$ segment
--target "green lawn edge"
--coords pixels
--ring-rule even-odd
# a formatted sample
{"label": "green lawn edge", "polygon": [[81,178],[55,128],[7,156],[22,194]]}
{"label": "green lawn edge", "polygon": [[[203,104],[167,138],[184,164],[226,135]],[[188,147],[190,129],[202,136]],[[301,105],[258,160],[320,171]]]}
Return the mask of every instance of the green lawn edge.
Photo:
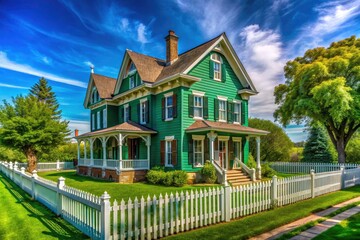
{"label": "green lawn edge", "polygon": [[57,216],[39,202],[32,200],[30,196],[9,179],[0,173],[0,239],[4,240],[21,239],[33,240],[64,239],[74,240],[77,239],[89,239],[89,238],[63,219]]}
{"label": "green lawn edge", "polygon": [[236,239],[247,239],[269,231],[286,224],[305,217],[328,208],[332,206],[350,199],[360,196],[360,186],[357,186],[343,190],[331,193],[314,198],[271,210],[234,220],[228,223],[222,223],[171,236],[164,239]]}

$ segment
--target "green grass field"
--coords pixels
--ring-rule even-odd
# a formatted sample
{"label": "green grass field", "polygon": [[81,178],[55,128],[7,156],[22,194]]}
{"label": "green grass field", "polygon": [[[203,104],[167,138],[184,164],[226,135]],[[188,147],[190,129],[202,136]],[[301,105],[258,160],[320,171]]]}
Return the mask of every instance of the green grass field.
{"label": "green grass field", "polygon": [[348,239],[346,240],[355,239],[360,239],[360,213],[358,213],[343,221],[326,231],[314,238],[315,240],[340,239]]}
{"label": "green grass field", "polygon": [[42,239],[46,240],[53,239],[86,239],[88,238],[71,225],[61,218],[57,217],[43,205],[35,201],[31,200],[29,196],[12,182],[0,174],[0,239],[4,240],[11,239],[11,240],[15,239],[40,240]]}
{"label": "green grass field", "polygon": [[[155,185],[144,183],[122,184],[96,179],[89,177],[76,175],[76,171],[63,171],[59,172],[53,171],[51,172],[40,172],[37,174],[41,177],[57,182],[58,178],[61,176],[65,178],[65,184],[72,187],[100,196],[106,191],[108,192],[112,200],[119,200],[123,199],[127,201],[129,198],[133,199],[136,197],[140,199],[143,195],[145,199],[149,194],[151,198],[155,195],[158,196],[166,193],[170,194],[171,192],[175,194],[176,192],[187,191],[198,189],[198,190],[206,188],[209,188],[209,186],[203,185],[187,185],[183,187],[170,187]],[[217,185],[211,185],[214,186],[219,186]]]}
{"label": "green grass field", "polygon": [[223,223],[191,231],[166,238],[167,239],[181,239],[185,240],[190,239],[226,239],[230,240],[237,239],[246,239],[271,230],[309,215],[315,212],[323,210],[341,202],[360,196],[360,186],[356,186],[345,190],[324,195],[316,198],[303,201],[283,207],[242,218],[238,220],[231,221],[230,223]]}

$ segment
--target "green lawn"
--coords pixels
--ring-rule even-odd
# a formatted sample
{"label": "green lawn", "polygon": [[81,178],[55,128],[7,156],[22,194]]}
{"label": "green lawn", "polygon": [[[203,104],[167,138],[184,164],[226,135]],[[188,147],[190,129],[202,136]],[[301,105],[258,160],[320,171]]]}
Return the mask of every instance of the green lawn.
{"label": "green lawn", "polygon": [[360,237],[360,213],[358,213],[343,221],[326,231],[319,235],[315,238],[313,238],[317,240],[328,239],[348,239],[346,240],[353,239],[359,239]]}
{"label": "green lawn", "polygon": [[42,177],[56,182],[60,176],[65,177],[65,184],[69,186],[89,192],[98,196],[102,195],[106,191],[108,192],[112,199],[121,200],[121,199],[128,200],[129,198],[133,199],[136,197],[140,198],[144,195],[144,198],[148,196],[153,197],[154,195],[158,196],[161,194],[169,193],[174,193],[182,191],[209,188],[209,186],[199,185],[187,185],[183,187],[170,187],[155,185],[144,183],[122,184],[95,179],[94,178],[76,175],[76,171],[63,171],[59,172],[53,171],[51,172],[39,172],[38,175]]}
{"label": "green lawn", "polygon": [[303,201],[283,207],[246,217],[227,223],[223,223],[207,227],[172,236],[171,236],[166,239],[229,239],[227,240],[236,239],[246,239],[271,230],[309,215],[315,212],[323,210],[341,202],[360,196],[360,186],[356,186],[345,190],[332,193],[308,200]]}
{"label": "green lawn", "polygon": [[41,204],[35,201],[32,201],[29,196],[9,180],[0,174],[0,239],[4,240],[11,239],[26,239],[30,240],[35,239],[42,239],[46,240],[51,239],[87,239],[87,237],[61,218],[56,217],[53,213]]}

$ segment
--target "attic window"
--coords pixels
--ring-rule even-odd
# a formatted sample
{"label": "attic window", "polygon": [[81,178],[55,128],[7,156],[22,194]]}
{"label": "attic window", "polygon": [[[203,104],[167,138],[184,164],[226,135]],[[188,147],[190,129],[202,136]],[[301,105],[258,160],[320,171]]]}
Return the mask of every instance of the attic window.
{"label": "attic window", "polygon": [[211,60],[213,65],[213,76],[214,80],[221,81],[221,68],[222,60],[219,54],[215,53],[214,52],[211,56]]}
{"label": "attic window", "polygon": [[136,68],[133,62],[130,64],[130,66],[128,72],[127,76],[128,75],[129,75],[133,74],[136,70]]}
{"label": "attic window", "polygon": [[100,98],[96,87],[95,86],[92,90],[91,97],[91,103],[93,104],[101,100],[100,99]]}

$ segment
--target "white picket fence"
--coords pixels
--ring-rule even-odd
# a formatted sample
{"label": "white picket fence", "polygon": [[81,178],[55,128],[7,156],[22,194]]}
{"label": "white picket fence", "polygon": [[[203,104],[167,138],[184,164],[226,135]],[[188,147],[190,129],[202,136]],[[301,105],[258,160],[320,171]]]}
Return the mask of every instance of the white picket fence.
{"label": "white picket fence", "polygon": [[317,173],[335,171],[339,171],[342,167],[346,169],[352,169],[360,167],[360,164],[354,164],[348,163],[344,164],[334,163],[318,163],[296,162],[269,162],[270,165],[275,171],[283,173],[304,173],[308,174],[312,170],[313,170]]}
{"label": "white picket fence", "polygon": [[[43,171],[58,170],[56,171],[63,170],[68,170],[75,169],[74,163],[72,162],[62,162],[59,161],[55,162],[43,162],[37,163],[36,171]],[[17,165],[19,169],[22,167],[27,168],[28,164],[26,163],[17,163]]]}
{"label": "white picket fence", "polygon": [[275,176],[271,180],[235,187],[226,186],[199,190],[173,193],[163,195],[124,201],[114,200],[111,205],[110,197],[106,192],[100,197],[66,186],[64,178],[59,178],[57,185],[56,183],[37,177],[36,171],[31,175],[25,173],[24,169],[19,170],[16,165],[0,162],[1,171],[35,199],[39,201],[93,239],[155,239],[221,222],[249,215],[273,208],[277,206],[282,206],[318,196],[327,193],[360,184],[360,168],[350,169],[342,168],[338,171],[316,174],[313,170],[311,174],[279,179]]}

